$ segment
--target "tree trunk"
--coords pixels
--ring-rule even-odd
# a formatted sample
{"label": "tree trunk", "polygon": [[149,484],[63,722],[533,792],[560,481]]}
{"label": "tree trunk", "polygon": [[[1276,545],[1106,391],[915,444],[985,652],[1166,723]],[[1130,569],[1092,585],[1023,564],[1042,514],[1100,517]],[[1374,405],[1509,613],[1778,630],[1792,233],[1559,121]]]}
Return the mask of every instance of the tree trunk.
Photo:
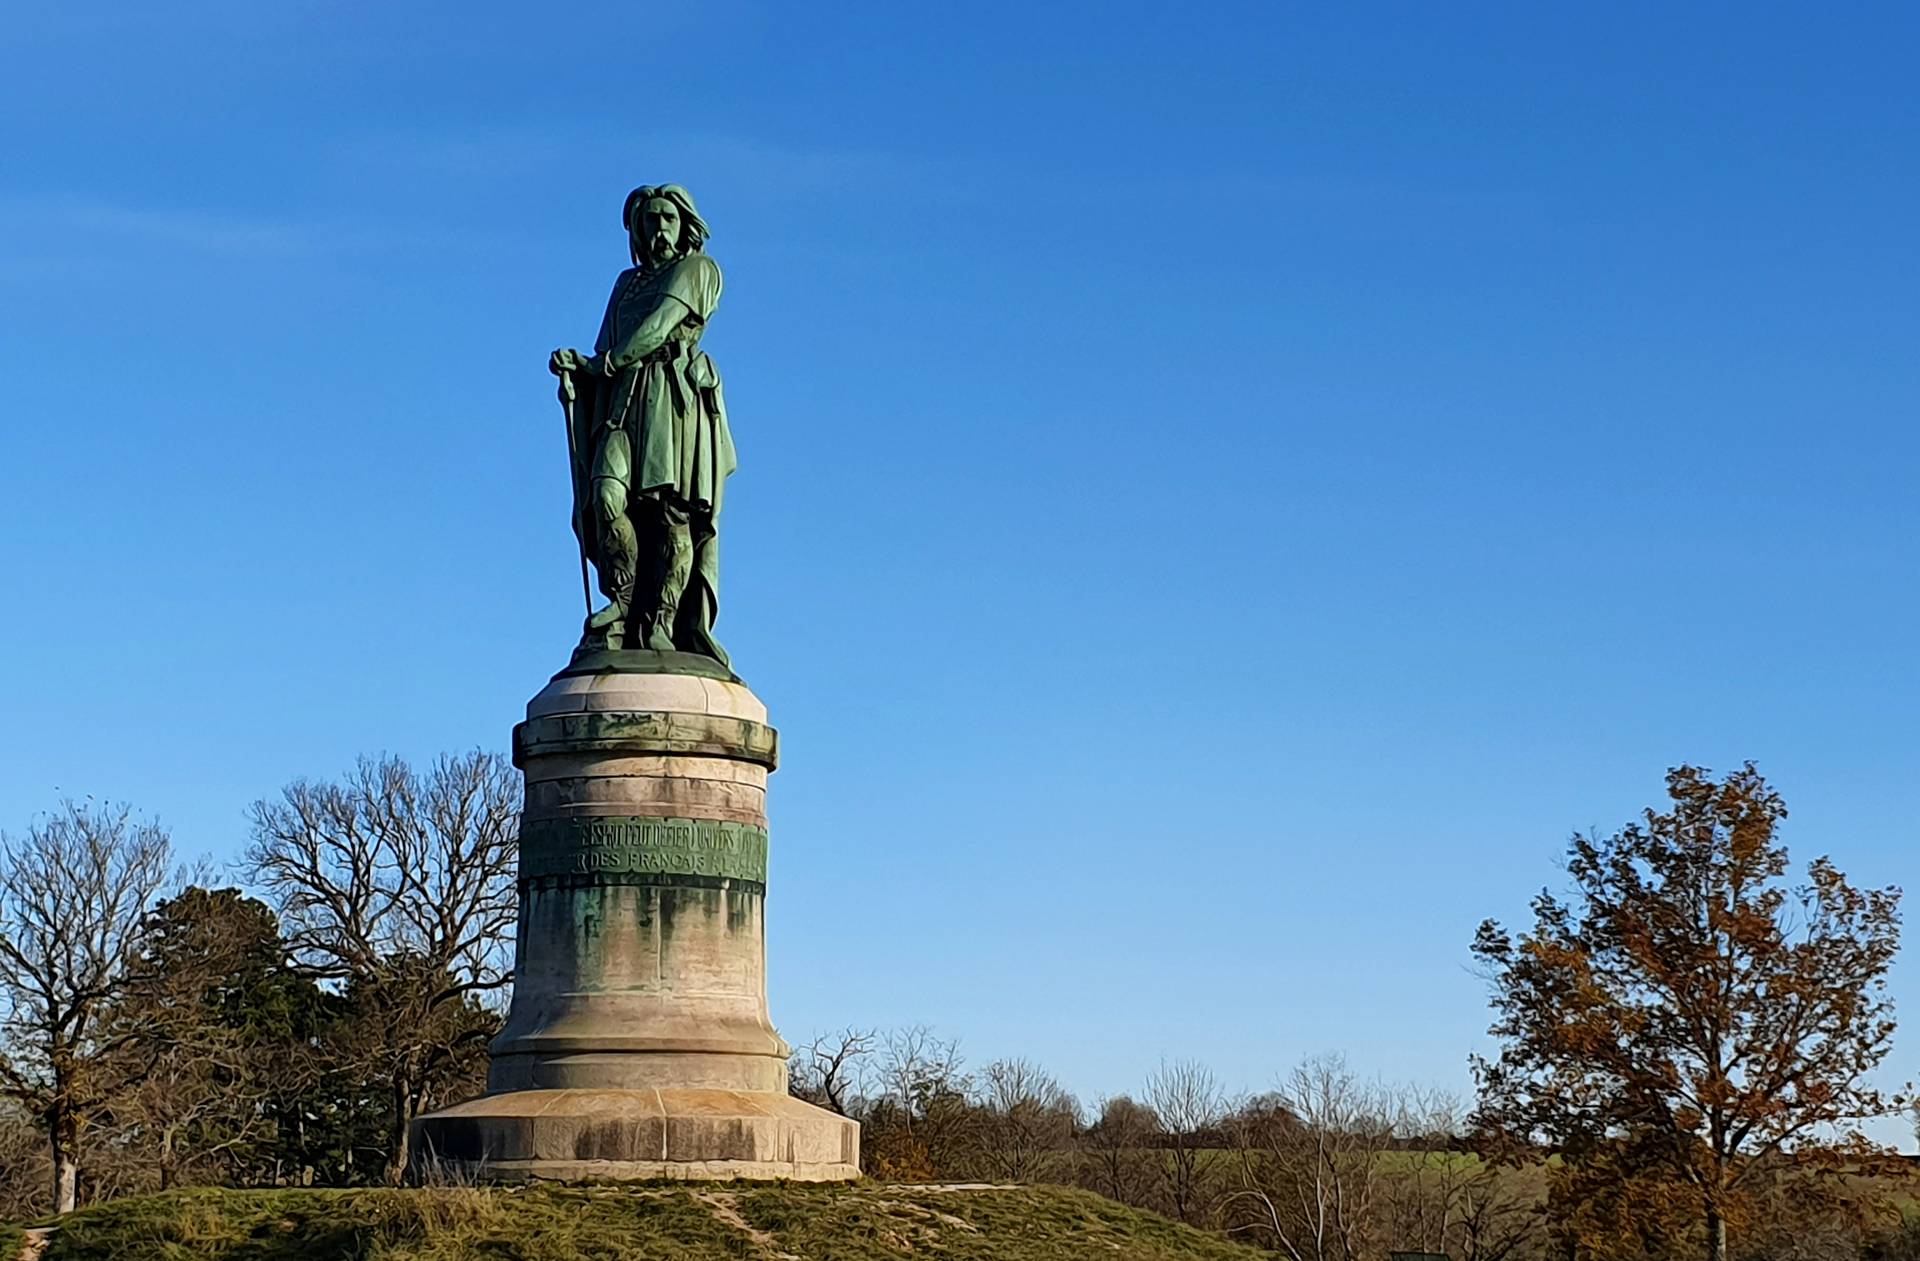
{"label": "tree trunk", "polygon": [[409,1162],[409,1142],[413,1109],[411,1092],[396,1080],[393,1089],[393,1118],[390,1136],[388,1160],[384,1172],[384,1179],[387,1185],[398,1186],[404,1182]]}
{"label": "tree trunk", "polygon": [[1710,1199],[1706,1206],[1706,1229],[1707,1261],[1726,1261],[1727,1249],[1726,1225],[1717,1201]]}
{"label": "tree trunk", "polygon": [[71,1212],[77,1207],[77,1122],[64,1108],[55,1112],[49,1126],[49,1136],[52,1159],[52,1181],[54,1212],[59,1215]]}

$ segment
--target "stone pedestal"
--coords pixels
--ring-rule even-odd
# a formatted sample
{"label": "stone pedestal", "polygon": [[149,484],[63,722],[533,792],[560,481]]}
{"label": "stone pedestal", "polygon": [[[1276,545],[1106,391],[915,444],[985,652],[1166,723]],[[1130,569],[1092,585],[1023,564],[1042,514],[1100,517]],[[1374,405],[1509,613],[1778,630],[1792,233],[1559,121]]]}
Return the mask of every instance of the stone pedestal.
{"label": "stone pedestal", "polygon": [[519,926],[513,999],[506,1025],[493,1043],[487,1095],[420,1118],[416,1128],[416,1153],[484,1178],[857,1178],[858,1124],[787,1096],[786,1046],[773,1027],[767,1006],[763,914],[767,868],[766,781],[777,760],[777,737],[757,696],[709,658],[625,651],[583,657],[534,698],[514,736],[514,758],[527,783],[520,842]]}

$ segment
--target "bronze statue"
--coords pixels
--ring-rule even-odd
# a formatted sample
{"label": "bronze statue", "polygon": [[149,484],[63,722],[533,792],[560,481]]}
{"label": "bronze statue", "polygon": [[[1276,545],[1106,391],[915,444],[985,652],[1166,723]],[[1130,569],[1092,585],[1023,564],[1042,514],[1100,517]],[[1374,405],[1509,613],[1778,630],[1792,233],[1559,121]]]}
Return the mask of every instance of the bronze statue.
{"label": "bronze statue", "polygon": [[697,653],[728,663],[712,630],[717,614],[718,556],[717,524],[725,481],[737,465],[717,367],[698,343],[722,293],[721,270],[703,250],[709,231],[686,188],[670,184],[637,188],[626,199],[622,217],[634,265],[616,279],[592,356],[564,348],[552,353],[549,369],[560,377],[569,435],[574,491],[573,523],[585,559],[590,559],[609,604],[588,616],[580,651],[630,648]]}

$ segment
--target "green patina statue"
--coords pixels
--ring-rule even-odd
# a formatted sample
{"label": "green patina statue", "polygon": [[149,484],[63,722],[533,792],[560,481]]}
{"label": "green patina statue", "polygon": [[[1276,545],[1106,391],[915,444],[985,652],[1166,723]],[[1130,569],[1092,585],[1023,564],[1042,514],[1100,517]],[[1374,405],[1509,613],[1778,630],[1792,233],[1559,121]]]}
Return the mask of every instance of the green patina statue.
{"label": "green patina statue", "polygon": [[672,184],[637,188],[626,199],[622,217],[634,266],[617,277],[591,356],[566,348],[554,351],[548,367],[558,376],[568,432],[574,496],[573,521],[584,561],[591,560],[608,605],[589,614],[579,651],[639,649],[696,653],[726,664],[727,656],[712,634],[718,608],[718,520],[725,481],[737,466],[717,367],[698,342],[721,297],[721,270],[703,250],[709,230],[686,189]]}

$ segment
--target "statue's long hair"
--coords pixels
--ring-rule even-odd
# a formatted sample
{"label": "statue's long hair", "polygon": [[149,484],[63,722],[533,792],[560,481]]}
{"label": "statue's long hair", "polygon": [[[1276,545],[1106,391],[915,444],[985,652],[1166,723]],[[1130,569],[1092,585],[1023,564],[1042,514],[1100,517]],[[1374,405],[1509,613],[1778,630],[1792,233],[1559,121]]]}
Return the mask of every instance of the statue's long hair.
{"label": "statue's long hair", "polygon": [[707,224],[696,209],[690,194],[682,185],[670,184],[658,186],[640,186],[630,192],[623,206],[622,223],[629,236],[630,256],[635,267],[643,265],[643,254],[633,235],[634,222],[647,201],[657,197],[672,201],[681,211],[679,250],[684,254],[701,251],[710,232]]}

